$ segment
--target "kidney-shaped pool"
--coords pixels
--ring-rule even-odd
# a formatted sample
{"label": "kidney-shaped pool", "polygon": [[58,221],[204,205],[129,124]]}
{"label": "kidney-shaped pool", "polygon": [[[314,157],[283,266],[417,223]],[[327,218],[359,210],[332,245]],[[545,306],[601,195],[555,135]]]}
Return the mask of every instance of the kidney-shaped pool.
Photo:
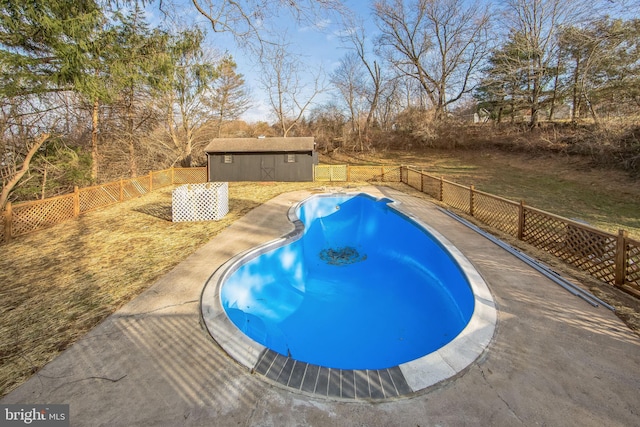
{"label": "kidney-shaped pool", "polygon": [[[391,199],[376,199],[366,194],[313,195],[290,210],[289,217],[296,225],[296,230],[288,236],[235,257],[214,274],[216,284],[209,282],[203,294],[203,316],[214,338],[227,350],[226,344],[238,346],[214,331],[207,318],[223,315],[249,340],[241,340],[244,346],[252,347],[251,340],[256,344],[258,352],[263,346],[290,359],[327,368],[347,370],[379,370],[406,364],[438,351],[458,337],[469,325],[480,304],[494,306],[487,287],[466,258],[436,231],[397,209]],[[228,351],[233,357],[238,350]],[[216,290],[207,294],[208,287]]]}

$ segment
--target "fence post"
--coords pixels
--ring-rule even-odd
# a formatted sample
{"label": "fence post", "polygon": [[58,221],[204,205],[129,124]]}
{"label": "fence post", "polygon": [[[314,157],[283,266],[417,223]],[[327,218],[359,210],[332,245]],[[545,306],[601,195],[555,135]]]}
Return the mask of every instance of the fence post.
{"label": "fence post", "polygon": [[420,190],[423,194],[424,192],[424,179],[423,170],[421,169],[420,177],[421,181]]}
{"label": "fence post", "polygon": [[475,202],[475,198],[474,185],[470,185],[469,187],[470,191],[469,206],[469,215],[473,217],[475,208],[474,206]]}
{"label": "fence post", "polygon": [[628,232],[624,230],[620,229],[618,233],[617,239],[615,261],[615,267],[614,284],[617,286],[621,286],[625,284],[626,274],[626,241],[625,241],[628,236]]}
{"label": "fence post", "polygon": [[4,213],[4,241],[7,242],[11,241],[12,237],[12,205],[9,201],[6,205]]}
{"label": "fence post", "polygon": [[524,235],[525,221],[525,204],[524,199],[520,201],[518,216],[518,223],[517,236],[518,240],[523,240]]}
{"label": "fence post", "polygon": [[79,190],[78,186],[74,186],[73,205],[73,215],[74,217],[78,217],[80,213],[79,191]]}
{"label": "fence post", "polygon": [[444,180],[442,176],[440,178],[439,197],[439,201],[441,201],[441,203],[444,199]]}

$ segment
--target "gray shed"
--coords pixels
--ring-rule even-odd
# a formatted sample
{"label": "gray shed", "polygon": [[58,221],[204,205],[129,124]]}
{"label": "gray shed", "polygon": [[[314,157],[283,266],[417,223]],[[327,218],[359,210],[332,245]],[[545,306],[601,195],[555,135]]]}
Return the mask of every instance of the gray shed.
{"label": "gray shed", "polygon": [[204,149],[207,156],[207,174],[209,182],[246,181],[314,181],[314,165],[318,163],[314,137],[292,137],[290,138],[216,138]]}

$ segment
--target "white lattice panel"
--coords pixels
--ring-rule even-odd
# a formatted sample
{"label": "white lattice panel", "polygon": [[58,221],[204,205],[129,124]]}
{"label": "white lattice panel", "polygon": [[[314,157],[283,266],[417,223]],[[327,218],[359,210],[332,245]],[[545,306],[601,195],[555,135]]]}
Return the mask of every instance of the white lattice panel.
{"label": "white lattice panel", "polygon": [[228,182],[211,182],[209,183],[183,185],[175,189],[172,193],[172,218],[173,222],[197,221],[212,220],[220,220],[229,212],[228,194]]}

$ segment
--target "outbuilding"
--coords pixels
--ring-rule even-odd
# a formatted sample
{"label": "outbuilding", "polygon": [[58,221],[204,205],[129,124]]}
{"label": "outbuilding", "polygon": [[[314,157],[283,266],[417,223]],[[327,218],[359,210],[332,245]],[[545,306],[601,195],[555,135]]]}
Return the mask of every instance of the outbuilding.
{"label": "outbuilding", "polygon": [[207,174],[209,182],[246,181],[314,181],[314,167],[318,162],[314,139],[313,137],[293,137],[289,138],[216,138],[204,149],[207,156]]}

